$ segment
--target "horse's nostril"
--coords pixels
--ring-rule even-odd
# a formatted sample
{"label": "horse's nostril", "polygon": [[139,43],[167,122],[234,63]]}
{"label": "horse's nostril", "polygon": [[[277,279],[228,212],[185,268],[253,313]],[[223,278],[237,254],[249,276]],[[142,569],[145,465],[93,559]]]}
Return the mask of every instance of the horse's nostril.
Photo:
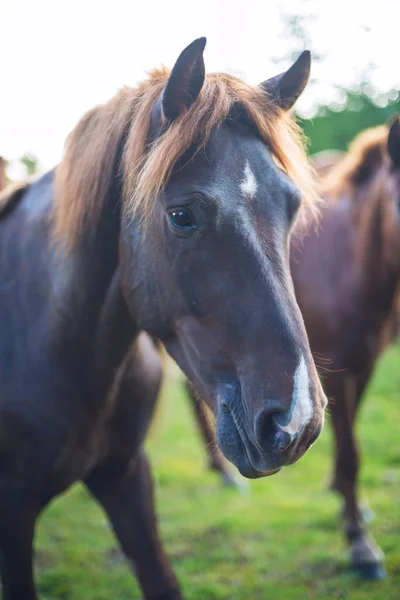
{"label": "horse's nostril", "polygon": [[294,439],[292,435],[286,432],[282,431],[278,424],[277,426],[277,431],[275,435],[275,443],[279,448],[280,451],[283,452],[287,450],[291,445]]}
{"label": "horse's nostril", "polygon": [[283,430],[275,420],[276,413],[265,410],[260,414],[256,420],[255,427],[256,438],[261,447],[265,448],[266,446],[274,448],[280,452],[283,452],[287,450],[294,440],[294,436]]}
{"label": "horse's nostril", "polygon": [[277,431],[277,427],[272,413],[268,411],[263,411],[257,418],[255,423],[256,427],[256,436],[258,441],[262,444],[262,441],[271,440],[275,435]]}

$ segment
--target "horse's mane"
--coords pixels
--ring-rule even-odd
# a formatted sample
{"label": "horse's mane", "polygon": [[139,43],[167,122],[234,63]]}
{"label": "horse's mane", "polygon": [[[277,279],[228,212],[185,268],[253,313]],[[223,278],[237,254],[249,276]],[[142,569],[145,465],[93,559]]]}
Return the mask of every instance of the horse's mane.
{"label": "horse's mane", "polygon": [[132,215],[139,214],[146,220],[151,214],[154,200],[166,185],[176,163],[191,146],[201,140],[200,147],[206,143],[212,130],[233,114],[239,108],[268,146],[280,166],[287,171],[302,192],[305,205],[310,208],[315,206],[317,196],[315,191],[313,173],[305,154],[302,135],[292,115],[281,110],[260,86],[251,87],[232,75],[216,73],[207,75],[199,96],[193,105],[169,126],[161,136],[149,146],[148,135],[153,107],[160,97],[170,72],[164,68],[152,72],[147,79],[136,88],[124,88],[106,104],[94,108],[83,117],[67,139],[65,155],[56,172],[56,195],[54,207],[54,231],[56,240],[65,242],[70,249],[75,245],[86,223],[95,226],[115,174],[115,164],[124,144],[120,175],[123,188],[122,201],[124,214]]}
{"label": "horse's mane", "polygon": [[386,145],[388,137],[388,130],[386,126],[379,126],[377,127],[368,129],[360,133],[353,141],[350,145],[348,151],[329,171],[322,181],[322,186],[324,193],[328,194],[331,198],[335,198],[344,193],[352,194],[356,187],[367,183],[383,162],[386,151]]}

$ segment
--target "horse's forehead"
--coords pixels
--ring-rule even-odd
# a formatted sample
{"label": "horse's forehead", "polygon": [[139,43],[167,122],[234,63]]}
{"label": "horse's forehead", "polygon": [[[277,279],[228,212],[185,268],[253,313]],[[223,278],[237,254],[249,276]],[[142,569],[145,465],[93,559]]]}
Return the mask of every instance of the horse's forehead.
{"label": "horse's forehead", "polygon": [[221,125],[210,137],[204,151],[196,154],[194,160],[189,162],[185,168],[180,171],[180,177],[189,181],[194,179],[198,182],[202,182],[206,187],[214,186],[216,195],[222,198],[228,193],[255,195],[256,189],[260,194],[265,189],[279,188],[283,182],[282,173],[277,167],[267,146],[253,134],[227,125]]}
{"label": "horse's forehead", "polygon": [[223,185],[225,190],[228,191],[227,200],[233,194],[239,199],[250,201],[257,198],[261,200],[280,193],[284,190],[288,183],[287,179],[277,166],[267,145],[254,135],[228,128],[227,131],[222,131],[220,136],[216,135],[211,141],[214,150],[211,154],[211,162],[214,157],[217,175],[218,185]]}
{"label": "horse's forehead", "polygon": [[255,199],[264,199],[280,193],[288,185],[288,180],[276,165],[269,149],[255,134],[241,127],[224,124],[212,133],[204,149],[199,152],[190,151],[188,159],[185,158],[175,171],[166,190],[167,196],[172,197],[174,202],[178,202],[180,198],[198,192],[202,192],[211,197],[218,198],[220,204],[225,205],[229,208],[241,201]]}
{"label": "horse's forehead", "polygon": [[260,178],[266,178],[272,175],[276,175],[275,166],[270,152],[266,144],[253,134],[243,129],[243,130],[233,126],[223,125],[213,133],[207,146],[207,153],[210,159],[210,164],[215,164],[218,169],[220,169],[236,167],[238,171],[245,170],[250,165],[251,171]]}

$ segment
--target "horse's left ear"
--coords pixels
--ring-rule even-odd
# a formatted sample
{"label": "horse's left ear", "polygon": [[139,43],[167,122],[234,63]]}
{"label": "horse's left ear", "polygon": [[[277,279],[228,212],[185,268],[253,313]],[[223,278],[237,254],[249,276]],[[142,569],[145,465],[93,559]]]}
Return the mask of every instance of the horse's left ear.
{"label": "horse's left ear", "polygon": [[398,114],[394,119],[391,124],[388,137],[387,148],[390,157],[395,166],[400,168],[400,118]]}
{"label": "horse's left ear", "polygon": [[264,89],[278,104],[283,110],[289,110],[294,104],[303,91],[309,80],[311,63],[311,52],[307,50],[302,52],[294,64],[285,72],[265,81],[261,85]]}
{"label": "horse's left ear", "polygon": [[197,98],[203,85],[205,77],[205,67],[203,57],[203,53],[206,43],[206,38],[202,37],[195,40],[188,46],[184,49],[178,58],[172,70],[163,92],[162,99],[162,109],[164,114],[168,121],[173,121],[189,108]]}

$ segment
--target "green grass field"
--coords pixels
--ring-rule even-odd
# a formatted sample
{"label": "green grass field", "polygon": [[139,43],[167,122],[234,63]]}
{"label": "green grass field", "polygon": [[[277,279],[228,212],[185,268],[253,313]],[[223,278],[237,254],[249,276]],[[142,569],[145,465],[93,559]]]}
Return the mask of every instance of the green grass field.
{"label": "green grass field", "polygon": [[[239,599],[309,600],[307,599],[400,600],[400,349],[394,348],[388,352],[378,368],[361,413],[358,430],[363,460],[361,478],[362,497],[367,497],[376,515],[370,529],[385,553],[388,577],[384,582],[375,583],[360,582],[348,569],[346,548],[339,524],[339,500],[326,490],[331,468],[331,433],[328,425],[320,439],[300,463],[271,478],[252,482],[246,494],[222,488],[216,475],[205,470],[205,457],[182,389],[177,379],[165,385],[161,415],[148,443],[156,482],[158,510],[164,542],[188,600]],[[133,600],[142,596],[119,553],[104,516],[81,486],[77,486],[52,505],[42,518],[38,529],[36,565],[39,593],[42,600]]]}

